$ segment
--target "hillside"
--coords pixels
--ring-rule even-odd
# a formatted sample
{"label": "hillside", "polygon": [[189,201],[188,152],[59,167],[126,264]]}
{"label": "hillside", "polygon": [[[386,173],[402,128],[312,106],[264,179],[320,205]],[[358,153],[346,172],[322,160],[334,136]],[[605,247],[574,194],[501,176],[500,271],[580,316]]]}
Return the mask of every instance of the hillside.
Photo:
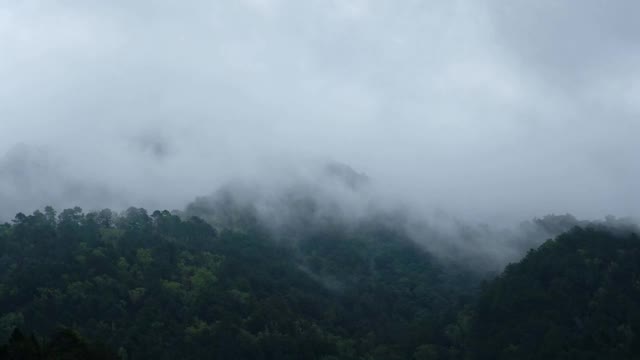
{"label": "hillside", "polygon": [[350,229],[338,225],[315,232],[293,243],[277,243],[260,227],[247,227],[240,231],[223,230],[219,232],[198,218],[183,219],[166,211],[147,214],[146,210],[130,208],[121,217],[108,210],[85,214],[79,208],[63,210],[58,217],[51,208],[28,215],[18,214],[12,224],[3,225],[0,232],[0,275],[1,341],[6,341],[15,326],[40,335],[52,334],[59,326],[72,328],[85,337],[105,344],[119,353],[133,359],[200,359],[213,357],[223,359],[312,359],[411,358],[422,345],[433,344],[447,350],[456,346],[444,331],[460,303],[473,292],[471,276],[449,270],[403,235],[383,226],[372,224]]}
{"label": "hillside", "polygon": [[640,332],[640,240],[637,235],[626,231],[615,231],[601,227],[574,228],[575,229],[543,244],[536,250],[531,250],[523,260],[507,267],[498,278],[486,285],[481,294],[475,312],[475,318],[469,344],[476,359],[631,359],[640,356],[640,342],[637,336]]}
{"label": "hillside", "polygon": [[[18,214],[13,221],[0,227],[0,343],[7,344],[0,352],[7,359],[56,359],[63,355],[70,359],[370,359],[569,359],[634,358],[640,351],[636,336],[640,322],[640,242],[632,229],[587,223],[541,245],[492,280],[486,272],[439,258],[412,240],[394,217],[373,216],[354,223],[328,218],[313,221],[303,210],[297,211],[298,221],[275,232],[245,208],[229,202],[214,207],[218,213],[226,209],[231,226],[214,227],[198,217],[132,208],[120,214],[107,210],[85,213],[79,208],[67,209],[58,214],[50,207],[30,215]],[[554,224],[567,217],[547,217],[541,224]]]}

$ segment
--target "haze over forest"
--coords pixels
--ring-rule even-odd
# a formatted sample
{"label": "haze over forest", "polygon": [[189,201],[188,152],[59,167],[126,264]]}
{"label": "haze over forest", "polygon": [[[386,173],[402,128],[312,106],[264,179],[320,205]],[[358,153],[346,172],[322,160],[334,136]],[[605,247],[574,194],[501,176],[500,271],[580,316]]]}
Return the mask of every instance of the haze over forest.
{"label": "haze over forest", "polygon": [[476,223],[509,224],[549,214],[571,214],[584,219],[598,219],[608,215],[637,217],[640,211],[636,181],[640,174],[638,161],[640,46],[636,39],[640,26],[635,18],[640,6],[628,0],[609,7],[600,1],[477,2],[473,1],[299,1],[271,0],[161,2],[6,1],[0,7],[0,217],[7,220],[17,213],[45,206],[123,209],[130,206],[181,210],[197,197],[213,193],[222,186],[241,181],[269,191],[301,181],[332,189],[318,173],[326,163],[344,163],[371,179],[365,193],[353,201],[390,207],[408,206],[427,218],[444,214]]}
{"label": "haze over forest", "polygon": [[57,359],[435,360],[640,359],[640,140],[640,3],[632,1],[570,0],[274,0],[192,1],[0,0],[0,360]]}

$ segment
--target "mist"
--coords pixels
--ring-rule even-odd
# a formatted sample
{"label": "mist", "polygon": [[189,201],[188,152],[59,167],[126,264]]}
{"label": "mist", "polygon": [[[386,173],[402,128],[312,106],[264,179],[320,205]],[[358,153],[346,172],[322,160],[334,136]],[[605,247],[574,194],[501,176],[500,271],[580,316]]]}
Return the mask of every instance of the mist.
{"label": "mist", "polygon": [[[344,163],[370,179],[364,195],[347,196],[349,203],[393,207],[400,204],[425,214],[444,214],[476,223],[512,223],[553,213],[592,219],[612,215],[637,217],[640,213],[638,182],[639,177],[640,89],[640,26],[633,16],[640,8],[635,2],[622,1],[606,5],[600,1],[477,2],[471,1],[305,1],[268,0],[171,2],[167,1],[7,1],[0,6],[0,218],[9,219],[18,211],[28,211],[45,206],[124,209],[129,206],[182,209],[199,196],[210,194],[226,184],[245,181],[255,188],[271,188],[302,180],[325,189],[336,188],[317,172],[327,163]],[[357,212],[362,205],[349,206]]]}

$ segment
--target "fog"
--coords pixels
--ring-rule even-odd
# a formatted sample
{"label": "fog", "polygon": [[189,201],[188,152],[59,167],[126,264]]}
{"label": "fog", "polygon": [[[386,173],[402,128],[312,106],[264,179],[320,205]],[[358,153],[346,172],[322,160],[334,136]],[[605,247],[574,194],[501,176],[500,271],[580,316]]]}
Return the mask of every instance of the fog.
{"label": "fog", "polygon": [[370,179],[366,204],[405,204],[426,214],[445,214],[477,222],[514,222],[551,213],[571,213],[580,218],[600,218],[608,214],[637,217],[640,213],[640,161],[636,158],[640,151],[640,23],[635,20],[640,4],[632,1],[499,1],[269,0],[215,1],[59,1],[0,0],[0,219],[50,204],[59,207],[78,205],[87,208],[142,206],[152,208],[181,209],[198,196],[209,194],[225,184],[241,180],[267,187],[294,180],[325,181],[313,170],[331,162],[347,164]]}

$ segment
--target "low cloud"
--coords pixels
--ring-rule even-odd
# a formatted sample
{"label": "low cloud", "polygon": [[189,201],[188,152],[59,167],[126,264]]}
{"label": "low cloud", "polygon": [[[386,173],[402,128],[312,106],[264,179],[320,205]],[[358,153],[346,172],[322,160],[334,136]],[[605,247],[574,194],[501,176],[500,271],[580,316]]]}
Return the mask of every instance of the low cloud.
{"label": "low cloud", "polygon": [[86,208],[140,206],[177,209],[237,178],[259,183],[277,182],[334,160],[345,163],[370,177],[377,197],[433,212],[440,211],[477,222],[511,222],[551,213],[571,213],[580,218],[600,218],[608,214],[638,216],[639,143],[635,138],[640,131],[637,78],[640,74],[637,22],[632,17],[638,7],[628,0],[605,6],[597,0],[576,3],[565,1],[482,3],[471,1],[298,1],[278,0],[176,3],[167,1],[59,2],[35,1],[8,1],[0,9],[0,155],[0,206],[2,216],[51,204],[59,207],[77,204]]}

